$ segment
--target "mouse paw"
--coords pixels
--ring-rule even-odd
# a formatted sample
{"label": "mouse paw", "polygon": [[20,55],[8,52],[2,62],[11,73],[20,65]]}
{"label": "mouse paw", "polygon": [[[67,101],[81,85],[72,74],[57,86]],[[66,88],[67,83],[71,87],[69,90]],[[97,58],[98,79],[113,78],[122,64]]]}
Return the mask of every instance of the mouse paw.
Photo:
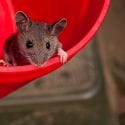
{"label": "mouse paw", "polygon": [[58,50],[58,54],[60,57],[60,61],[61,63],[65,63],[67,60],[68,56],[67,52],[60,48]]}
{"label": "mouse paw", "polygon": [[4,60],[0,59],[0,66],[6,66],[7,65]]}

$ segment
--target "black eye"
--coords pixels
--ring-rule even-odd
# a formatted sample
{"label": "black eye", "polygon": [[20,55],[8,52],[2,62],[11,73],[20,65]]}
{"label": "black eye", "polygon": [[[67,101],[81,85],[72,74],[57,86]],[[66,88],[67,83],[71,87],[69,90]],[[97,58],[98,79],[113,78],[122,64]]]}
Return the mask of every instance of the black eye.
{"label": "black eye", "polygon": [[47,42],[46,44],[46,48],[49,49],[50,49],[50,42]]}
{"label": "black eye", "polygon": [[26,47],[28,48],[32,48],[33,46],[33,44],[29,39],[26,43]]}

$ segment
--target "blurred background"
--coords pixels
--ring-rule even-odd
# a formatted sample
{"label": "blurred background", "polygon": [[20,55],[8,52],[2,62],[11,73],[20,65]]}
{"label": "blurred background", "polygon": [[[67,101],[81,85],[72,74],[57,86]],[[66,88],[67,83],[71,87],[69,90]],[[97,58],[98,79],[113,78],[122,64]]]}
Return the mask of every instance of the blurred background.
{"label": "blurred background", "polygon": [[59,69],[48,75],[36,80],[13,93],[7,97],[3,99],[0,103],[0,125],[64,125],[124,125],[125,123],[125,65],[125,51],[124,53],[125,45],[125,0],[112,0],[109,12],[102,26],[90,44],[89,44],[70,61]]}

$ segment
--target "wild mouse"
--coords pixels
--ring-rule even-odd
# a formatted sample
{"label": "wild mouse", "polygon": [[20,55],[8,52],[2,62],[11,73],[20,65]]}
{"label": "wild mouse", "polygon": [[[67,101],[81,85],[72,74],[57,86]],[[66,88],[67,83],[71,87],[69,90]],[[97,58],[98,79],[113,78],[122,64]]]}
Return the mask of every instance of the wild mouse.
{"label": "wild mouse", "polygon": [[60,61],[63,63],[67,61],[67,57],[68,57],[67,53],[62,49],[62,46],[59,40],[58,39],[58,35],[63,31],[67,24],[67,20],[64,18],[63,18],[58,21],[51,24],[40,22],[38,22],[31,20],[29,16],[25,13],[21,11],[18,11],[15,16],[15,20],[17,28],[19,32],[17,36],[13,37],[13,40],[10,39],[6,44],[4,48],[4,56],[5,62],[4,64],[8,66],[10,65],[13,66],[23,65],[32,64],[37,66],[41,66],[41,65],[56,53],[60,56]]}

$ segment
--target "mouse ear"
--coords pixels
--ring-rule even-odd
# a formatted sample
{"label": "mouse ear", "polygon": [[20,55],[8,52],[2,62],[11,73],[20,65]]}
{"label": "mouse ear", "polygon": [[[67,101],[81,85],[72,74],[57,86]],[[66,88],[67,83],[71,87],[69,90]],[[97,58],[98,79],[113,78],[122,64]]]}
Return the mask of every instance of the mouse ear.
{"label": "mouse ear", "polygon": [[51,24],[51,34],[54,35],[58,35],[63,31],[67,24],[67,19],[63,18],[62,19],[58,21],[55,23]]}
{"label": "mouse ear", "polygon": [[17,27],[20,32],[24,32],[28,31],[29,27],[31,24],[30,18],[23,12],[22,11],[18,11],[15,16],[16,24]]}

